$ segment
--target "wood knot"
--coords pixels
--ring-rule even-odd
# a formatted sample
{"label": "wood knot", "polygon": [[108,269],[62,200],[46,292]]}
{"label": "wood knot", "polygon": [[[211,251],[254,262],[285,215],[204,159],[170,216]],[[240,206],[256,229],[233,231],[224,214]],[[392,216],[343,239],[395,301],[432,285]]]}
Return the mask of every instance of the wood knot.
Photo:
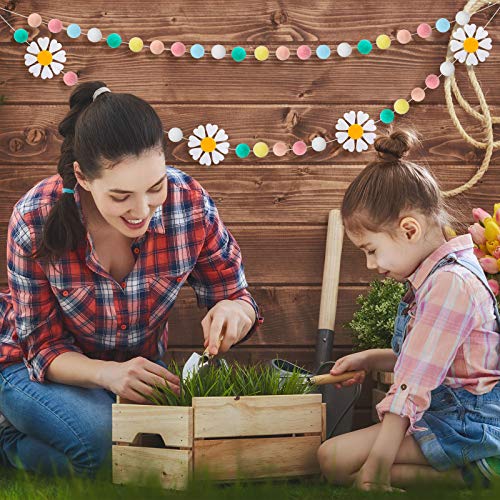
{"label": "wood knot", "polygon": [[45,140],[45,131],[39,128],[32,128],[27,131],[25,135],[26,137],[26,143],[31,146],[34,146]]}
{"label": "wood knot", "polygon": [[274,11],[271,15],[271,22],[273,26],[278,27],[283,24],[286,24],[288,21],[288,16],[286,12],[282,10],[278,10],[280,11]]}
{"label": "wood knot", "polygon": [[22,150],[24,142],[21,139],[17,138],[14,138],[10,139],[8,144],[9,150],[12,153],[16,153]]}
{"label": "wood knot", "polygon": [[279,195],[274,198],[273,203],[274,204],[276,205],[286,200],[286,196],[284,195]]}
{"label": "wood knot", "polygon": [[285,117],[285,125],[288,130],[292,129],[292,128],[296,127],[299,122],[299,117],[298,113],[294,110],[290,109],[287,113]]}

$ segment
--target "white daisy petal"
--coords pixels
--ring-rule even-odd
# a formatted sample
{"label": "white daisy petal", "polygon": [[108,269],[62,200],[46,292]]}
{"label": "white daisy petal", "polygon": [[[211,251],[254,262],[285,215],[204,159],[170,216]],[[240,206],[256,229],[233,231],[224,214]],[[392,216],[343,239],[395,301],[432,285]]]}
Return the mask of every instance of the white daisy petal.
{"label": "white daisy petal", "polygon": [[356,114],[354,111],[350,111],[350,112],[344,114],[344,117],[346,121],[349,125],[355,124]]}
{"label": "white daisy petal", "polygon": [[354,139],[351,138],[343,144],[343,148],[351,152],[354,152],[355,144],[355,143]]}
{"label": "white daisy petal", "polygon": [[466,24],[464,28],[466,33],[468,37],[473,37],[476,30],[476,25],[474,24]]}
{"label": "white daisy petal", "polygon": [[53,54],[53,59],[61,63],[67,62],[66,61],[66,52],[63,50],[60,51]]}
{"label": "white daisy petal", "polygon": [[39,77],[41,72],[42,67],[41,64],[38,63],[33,65],[28,68],[30,73],[34,75],[32,76]]}
{"label": "white daisy petal", "polygon": [[481,26],[479,27],[478,28],[475,37],[478,41],[483,39],[487,37],[488,36],[488,32],[484,29],[485,28]]}
{"label": "white daisy petal", "polygon": [[198,138],[192,135],[189,137],[188,147],[195,147],[200,146],[201,142],[202,141]]}
{"label": "white daisy petal", "polygon": [[373,119],[369,119],[363,126],[363,130],[365,131],[372,132],[376,130],[376,126]]}
{"label": "white daisy petal", "polygon": [[211,158],[209,153],[205,152],[199,161],[200,165],[204,165],[209,166],[211,165]]}
{"label": "white daisy petal", "polygon": [[219,143],[216,145],[216,149],[222,153],[224,154],[228,154],[230,144],[227,142],[222,142],[224,143]]}
{"label": "white daisy petal", "polygon": [[27,52],[36,55],[40,52],[40,49],[36,43],[37,42],[32,41],[29,45],[27,49]]}
{"label": "white daisy petal", "polygon": [[460,51],[455,53],[454,56],[460,63],[462,63],[464,62],[466,58],[468,53],[464,50],[462,50]]}
{"label": "white daisy petal", "polygon": [[228,135],[225,133],[224,129],[219,129],[219,130],[213,139],[217,142],[221,141],[225,141],[228,139]]}
{"label": "white daisy petal", "polygon": [[206,133],[205,128],[203,125],[199,125],[196,129],[192,130],[195,135],[201,139],[207,138],[206,137]]}
{"label": "white daisy petal", "polygon": [[459,27],[453,35],[453,39],[454,37],[455,39],[463,42],[467,37],[463,29],[463,28]]}
{"label": "white daisy petal", "polygon": [[224,156],[216,150],[215,149],[212,153],[212,159],[214,164],[216,165],[224,160]]}
{"label": "white daisy petal", "polygon": [[349,126],[349,125],[346,121],[342,119],[338,119],[338,121],[336,125],[336,129],[339,130],[348,130]]}
{"label": "white daisy petal", "polygon": [[49,48],[48,50],[53,54],[62,49],[62,45],[55,39],[52,39],[50,42]]}
{"label": "white daisy petal", "polygon": [[51,40],[47,37],[42,37],[38,39],[38,43],[42,51],[43,50],[47,50],[47,49],[49,45],[49,40]]}
{"label": "white daisy petal", "polygon": [[363,135],[363,139],[369,144],[373,144],[377,134],[369,132]]}
{"label": "white daisy petal", "polygon": [[195,149],[190,149],[189,152],[193,159],[196,161],[200,158],[203,152],[204,151],[200,148],[193,148]]}
{"label": "white daisy petal", "polygon": [[368,145],[361,139],[360,139],[356,141],[356,150],[357,152],[361,152],[368,149]]}
{"label": "white daisy petal", "polygon": [[479,47],[487,50],[491,50],[492,46],[492,42],[491,38],[487,38],[485,39],[480,41],[479,43]]}
{"label": "white daisy petal", "polygon": [[468,65],[476,65],[478,64],[478,60],[475,54],[476,53],[469,53],[469,54],[466,59],[465,64]]}
{"label": "white daisy petal", "polygon": [[489,52],[486,51],[481,49],[478,49],[475,53],[480,62],[484,62],[487,57],[489,56]]}
{"label": "white daisy petal", "polygon": [[53,76],[53,74],[49,66],[44,66],[42,70],[41,77],[43,79],[51,79]]}
{"label": "white daisy petal", "polygon": [[218,129],[218,127],[217,125],[207,124],[206,126],[207,136],[211,138],[213,138]]}
{"label": "white daisy petal", "polygon": [[338,132],[335,134],[337,139],[340,144],[347,140],[348,136],[347,132]]}
{"label": "white daisy petal", "polygon": [[64,65],[58,62],[53,61],[49,66],[55,75],[59,75],[63,69],[64,67]]}
{"label": "white daisy petal", "polygon": [[37,58],[35,55],[29,54],[25,54],[24,59],[25,57],[25,64],[26,66],[30,66],[36,62],[37,62]]}
{"label": "white daisy petal", "polygon": [[463,42],[462,42],[455,40],[451,40],[450,47],[451,51],[454,52],[463,49]]}
{"label": "white daisy petal", "polygon": [[362,111],[358,111],[357,114],[357,119],[356,123],[360,125],[363,125],[364,122],[369,119],[369,115],[366,113]]}

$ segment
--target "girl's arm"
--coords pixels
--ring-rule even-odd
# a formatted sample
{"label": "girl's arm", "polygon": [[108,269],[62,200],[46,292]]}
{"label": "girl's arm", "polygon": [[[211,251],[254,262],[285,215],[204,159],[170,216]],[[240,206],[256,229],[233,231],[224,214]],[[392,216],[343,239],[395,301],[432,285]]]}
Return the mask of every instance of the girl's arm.
{"label": "girl's arm", "polygon": [[364,464],[358,473],[356,480],[356,486],[361,489],[368,490],[376,487],[386,489],[391,489],[390,478],[391,469],[409,426],[409,418],[400,416],[392,413],[387,413],[381,425],[380,431],[370,452]]}
{"label": "girl's arm", "polygon": [[389,348],[390,349],[370,349],[370,367],[372,370],[376,370],[389,372],[393,372],[397,357],[393,350]]}

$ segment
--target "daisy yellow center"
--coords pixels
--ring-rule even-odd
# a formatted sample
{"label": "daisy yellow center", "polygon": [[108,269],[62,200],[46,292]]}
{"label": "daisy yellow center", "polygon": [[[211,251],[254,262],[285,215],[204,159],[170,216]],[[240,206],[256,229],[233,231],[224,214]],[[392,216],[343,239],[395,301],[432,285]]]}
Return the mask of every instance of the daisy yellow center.
{"label": "daisy yellow center", "polygon": [[361,125],[357,124],[354,124],[349,127],[347,134],[348,132],[349,137],[356,140],[361,138],[363,134],[363,129]]}
{"label": "daisy yellow center", "polygon": [[479,43],[478,40],[472,37],[468,37],[464,42],[464,50],[469,53],[473,53],[477,51],[479,47]]}
{"label": "daisy yellow center", "polygon": [[52,62],[53,58],[52,54],[48,51],[44,50],[45,51],[40,51],[37,56],[37,59],[40,64],[44,66],[47,66]]}
{"label": "daisy yellow center", "polygon": [[205,152],[206,152],[210,153],[214,151],[216,147],[216,142],[213,138],[209,137],[205,137],[201,142],[200,148]]}

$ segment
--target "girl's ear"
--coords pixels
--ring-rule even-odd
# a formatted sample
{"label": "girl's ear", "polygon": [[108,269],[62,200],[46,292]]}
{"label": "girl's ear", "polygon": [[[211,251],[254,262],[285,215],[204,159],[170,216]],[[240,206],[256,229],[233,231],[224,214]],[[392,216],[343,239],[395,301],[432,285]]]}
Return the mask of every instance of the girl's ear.
{"label": "girl's ear", "polygon": [[79,163],[76,161],[74,161],[73,164],[75,177],[78,183],[81,187],[87,191],[90,191],[90,188],[88,182],[82,172]]}
{"label": "girl's ear", "polygon": [[400,220],[399,227],[402,232],[403,232],[404,236],[407,241],[417,241],[421,237],[422,233],[422,228],[418,220],[413,217],[408,216]]}

